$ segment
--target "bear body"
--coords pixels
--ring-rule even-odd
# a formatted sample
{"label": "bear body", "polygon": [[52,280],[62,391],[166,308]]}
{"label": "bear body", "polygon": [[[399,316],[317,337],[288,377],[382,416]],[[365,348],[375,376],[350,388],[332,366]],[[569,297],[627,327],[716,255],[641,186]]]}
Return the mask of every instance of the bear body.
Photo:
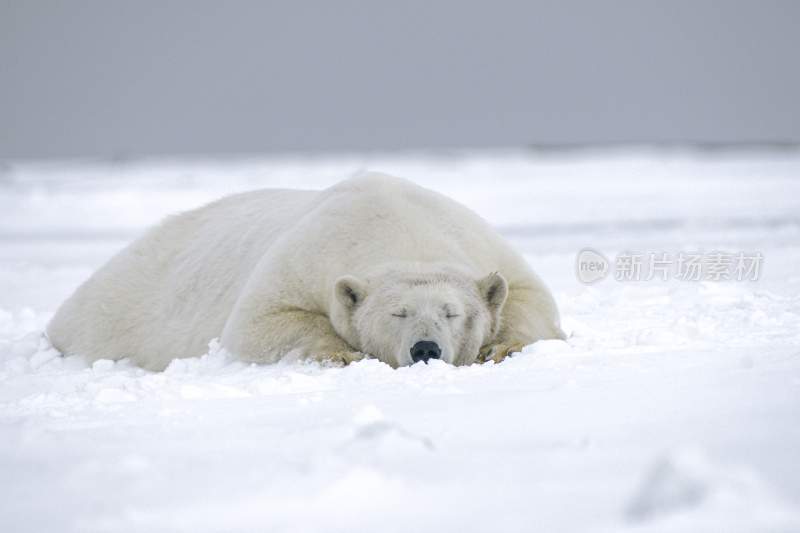
{"label": "bear body", "polygon": [[90,360],[129,358],[146,369],[164,369],[172,359],[202,355],[211,339],[219,337],[223,347],[244,360],[269,363],[287,356],[351,361],[370,354],[396,367],[435,356],[457,365],[473,363],[482,349],[500,351],[548,338],[563,338],[555,302],[546,287],[525,262],[482,218],[454,201],[401,179],[378,174],[363,174],[322,191],[264,190],[234,195],[165,220],[112,258],[64,302],[46,329],[50,340],[62,353],[83,355]]}

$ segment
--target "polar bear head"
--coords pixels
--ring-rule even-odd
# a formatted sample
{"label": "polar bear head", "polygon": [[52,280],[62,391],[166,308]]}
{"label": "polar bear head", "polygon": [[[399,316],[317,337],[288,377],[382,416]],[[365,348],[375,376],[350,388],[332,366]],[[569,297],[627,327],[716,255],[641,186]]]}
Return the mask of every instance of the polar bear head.
{"label": "polar bear head", "polygon": [[500,323],[500,314],[508,293],[507,281],[497,272],[480,279],[476,280],[458,272],[442,271],[422,274],[394,273],[365,280],[352,276],[343,276],[335,282],[331,321],[338,334],[357,350],[367,353],[394,367],[407,365],[436,358],[455,365],[471,364],[475,361],[481,347],[495,336]]}

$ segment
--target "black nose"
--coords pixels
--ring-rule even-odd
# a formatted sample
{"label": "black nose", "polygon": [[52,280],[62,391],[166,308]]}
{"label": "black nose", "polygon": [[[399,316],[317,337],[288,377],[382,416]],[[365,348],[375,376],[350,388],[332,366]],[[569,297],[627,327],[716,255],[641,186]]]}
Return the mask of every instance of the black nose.
{"label": "black nose", "polygon": [[440,348],[435,342],[429,341],[420,341],[413,345],[410,351],[413,362],[423,361],[426,362],[430,359],[436,359],[440,358],[441,352]]}

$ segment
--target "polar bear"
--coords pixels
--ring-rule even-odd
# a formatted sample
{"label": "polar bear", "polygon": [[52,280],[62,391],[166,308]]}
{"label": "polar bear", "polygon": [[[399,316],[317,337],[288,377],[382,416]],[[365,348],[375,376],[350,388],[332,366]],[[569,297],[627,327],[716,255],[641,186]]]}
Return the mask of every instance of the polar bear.
{"label": "polar bear", "polygon": [[64,302],[45,330],[53,345],[65,354],[82,354],[90,360],[128,358],[146,369],[162,370],[174,359],[205,354],[209,341],[219,336],[222,347],[245,361],[271,363],[287,356],[349,363],[369,355],[395,367],[436,358],[458,366],[489,358],[498,359],[539,339],[563,338],[557,308],[551,293],[523,259],[478,215],[444,196],[398,178],[373,172],[341,182],[323,191],[262,190],[233,195],[166,220],[113,257]]}

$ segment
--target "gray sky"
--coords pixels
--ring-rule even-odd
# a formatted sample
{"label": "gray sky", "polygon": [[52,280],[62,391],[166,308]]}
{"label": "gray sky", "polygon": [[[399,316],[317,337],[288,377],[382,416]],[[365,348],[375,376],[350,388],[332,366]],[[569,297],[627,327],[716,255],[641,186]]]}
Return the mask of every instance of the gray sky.
{"label": "gray sky", "polygon": [[322,2],[88,1],[0,0],[0,158],[129,155],[254,153],[293,150],[348,150],[620,142],[729,142],[800,141],[800,2],[631,1],[627,2],[473,2],[468,0],[380,2]]}

